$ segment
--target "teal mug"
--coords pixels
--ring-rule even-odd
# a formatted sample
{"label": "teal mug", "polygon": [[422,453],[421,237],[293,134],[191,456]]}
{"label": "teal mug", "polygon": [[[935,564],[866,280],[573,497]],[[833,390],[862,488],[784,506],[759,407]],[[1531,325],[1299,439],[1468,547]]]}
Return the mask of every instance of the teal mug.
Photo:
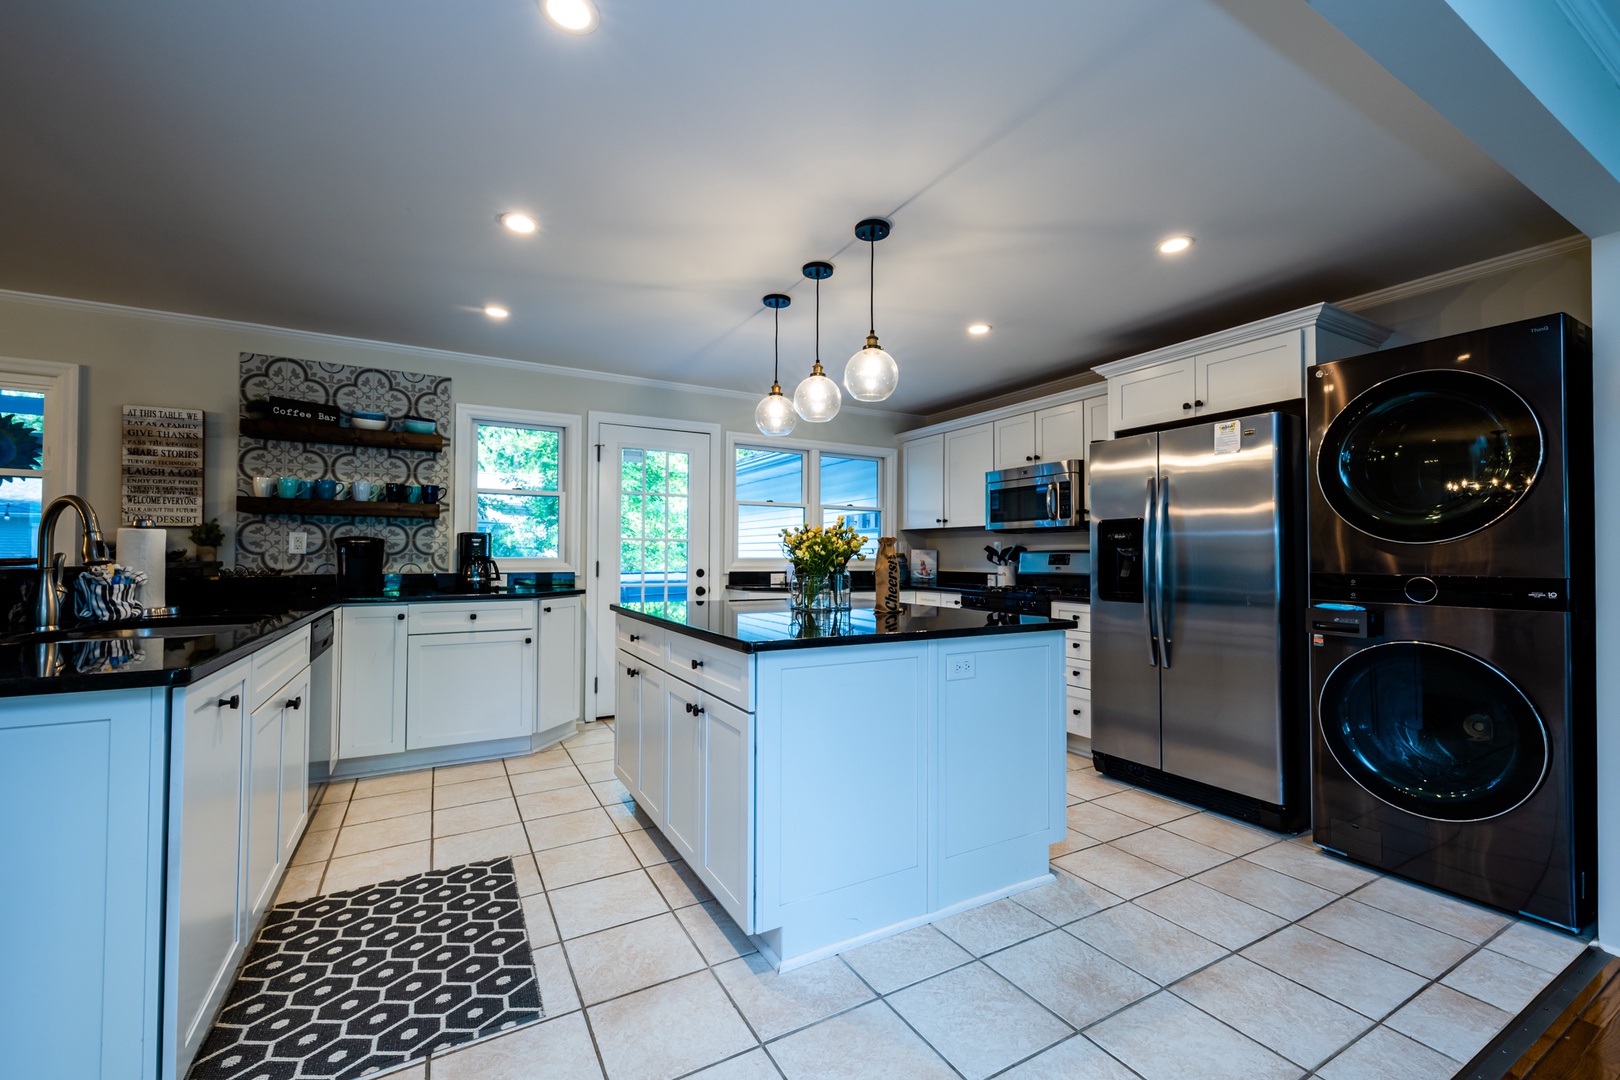
{"label": "teal mug", "polygon": [[410,503],[421,503],[423,498],[423,488],[419,485],[408,485],[406,489],[406,501]]}
{"label": "teal mug", "polygon": [[308,498],[311,491],[311,485],[309,481],[293,477],[279,477],[276,482],[276,494],[283,498]]}
{"label": "teal mug", "polygon": [[331,479],[321,479],[313,483],[313,494],[316,499],[326,500],[341,499],[347,491],[348,486],[342,482]]}

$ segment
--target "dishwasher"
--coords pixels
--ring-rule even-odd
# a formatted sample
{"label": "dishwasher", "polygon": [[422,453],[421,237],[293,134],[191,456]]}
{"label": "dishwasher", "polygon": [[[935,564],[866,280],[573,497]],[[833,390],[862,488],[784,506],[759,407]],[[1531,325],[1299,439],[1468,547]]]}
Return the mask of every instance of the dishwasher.
{"label": "dishwasher", "polygon": [[316,619],[311,625],[310,667],[309,758],[309,779],[311,783],[324,783],[330,775],[336,743],[333,722],[336,698],[334,641],[335,637],[335,613],[329,613]]}

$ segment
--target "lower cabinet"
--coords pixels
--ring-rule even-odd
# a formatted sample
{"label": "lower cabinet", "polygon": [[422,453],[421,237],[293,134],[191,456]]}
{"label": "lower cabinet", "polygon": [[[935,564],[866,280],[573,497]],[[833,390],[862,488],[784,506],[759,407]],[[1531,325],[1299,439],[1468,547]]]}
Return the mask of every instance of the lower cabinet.
{"label": "lower cabinet", "polygon": [[664,708],[667,712],[668,744],[668,793],[663,825],[665,835],[691,865],[699,865],[703,849],[704,807],[704,766],[701,691],[679,679],[671,677],[666,680]]}
{"label": "lower cabinet", "polygon": [[280,856],[278,807],[281,795],[283,705],[278,699],[267,702],[251,715],[247,758],[246,827],[244,839],[248,920],[250,926],[268,905]]}
{"label": "lower cabinet", "polygon": [[307,669],[283,690],[281,794],[278,809],[280,861],[287,865],[295,851],[307,820],[309,807],[310,710],[314,692],[310,673]]}
{"label": "lower cabinet", "polygon": [[698,707],[702,723],[701,775],[705,829],[702,858],[711,890],[727,910],[745,910],[752,902],[753,859],[752,810],[753,775],[752,716],[735,706],[705,694]]}
{"label": "lower cabinet", "polygon": [[406,605],[355,605],[342,608],[338,614],[341,666],[338,676],[337,758],[349,759],[403,752],[406,747]]}
{"label": "lower cabinet", "polygon": [[539,600],[538,627],[539,652],[538,663],[538,731],[542,732],[583,719],[583,605],[579,596]]}
{"label": "lower cabinet", "polygon": [[518,737],[533,734],[537,650],[532,629],[526,630],[411,635],[408,640],[405,748],[410,750]]}

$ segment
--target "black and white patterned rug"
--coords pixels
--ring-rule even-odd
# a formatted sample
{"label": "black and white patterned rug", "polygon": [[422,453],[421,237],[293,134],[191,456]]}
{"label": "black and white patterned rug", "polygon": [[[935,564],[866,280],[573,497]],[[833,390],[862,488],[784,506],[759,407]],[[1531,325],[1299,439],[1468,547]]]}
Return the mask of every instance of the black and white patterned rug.
{"label": "black and white patterned rug", "polygon": [[542,1004],[511,860],[504,857],[282,905],[271,910],[189,1074],[191,1080],[343,1080],[385,1072],[450,1047],[543,1018]]}

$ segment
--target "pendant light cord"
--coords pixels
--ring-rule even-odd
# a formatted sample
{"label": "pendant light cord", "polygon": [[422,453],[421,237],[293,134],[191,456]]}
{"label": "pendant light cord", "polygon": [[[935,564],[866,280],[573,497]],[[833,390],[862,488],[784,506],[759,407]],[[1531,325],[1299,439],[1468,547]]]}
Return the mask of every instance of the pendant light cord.
{"label": "pendant light cord", "polygon": [[870,262],[869,267],[869,334],[875,337],[875,241],[869,241]]}
{"label": "pendant light cord", "polygon": [[815,363],[819,365],[819,293],[821,278],[817,276],[815,288],[816,292],[815,347]]}
{"label": "pendant light cord", "polygon": [[773,386],[779,385],[779,347],[780,325],[780,307],[773,307],[775,323],[775,335],[773,347]]}

